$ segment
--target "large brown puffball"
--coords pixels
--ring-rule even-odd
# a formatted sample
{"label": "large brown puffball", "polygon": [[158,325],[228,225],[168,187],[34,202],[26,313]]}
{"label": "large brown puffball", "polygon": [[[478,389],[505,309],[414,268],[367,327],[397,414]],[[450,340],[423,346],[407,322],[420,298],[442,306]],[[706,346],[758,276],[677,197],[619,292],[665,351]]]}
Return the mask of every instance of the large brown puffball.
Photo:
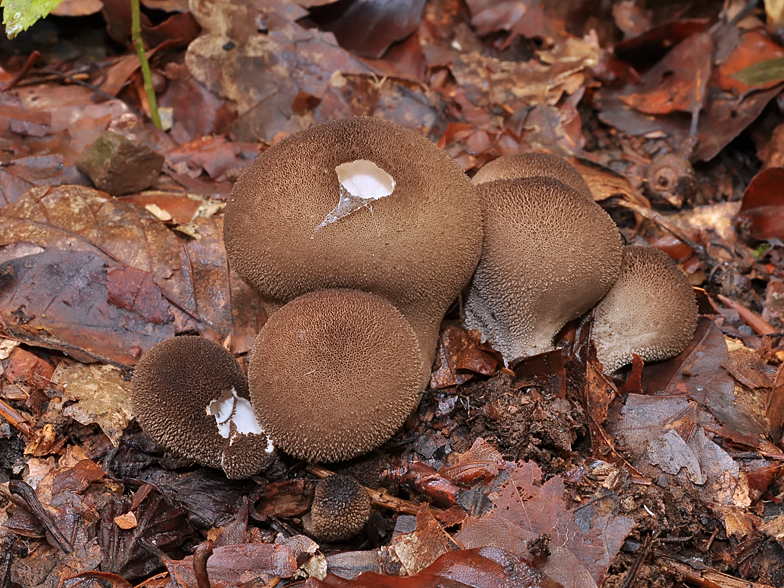
{"label": "large brown puffball", "polygon": [[232,268],[268,302],[278,306],[308,292],[330,288],[351,288],[382,295],[404,314],[417,334],[424,356],[422,374],[429,373],[443,315],[470,278],[479,259],[482,239],[481,210],[473,185],[455,161],[426,138],[391,122],[360,116],[321,124],[291,136],[261,154],[236,181],[226,208],[224,238]]}
{"label": "large brown puffball", "polygon": [[627,246],[624,250],[623,266],[619,279],[596,308],[591,338],[597,350],[597,359],[601,362],[606,373],[611,373],[632,362],[633,354],[637,354],[645,361],[658,361],[677,356],[692,341],[698,318],[697,305],[693,290],[684,274],[664,252],[649,247]]}
{"label": "large brown puffball", "polygon": [[242,478],[251,476],[266,468],[272,461],[275,450],[256,420],[250,403],[247,380],[233,355],[220,345],[201,337],[185,336],[162,341],[145,353],[136,368],[131,383],[131,395],[133,412],[145,433],[167,449],[180,456],[205,466],[223,469],[229,478]]}
{"label": "large brown puffball", "polygon": [[523,153],[500,157],[484,165],[475,175],[472,180],[474,184],[478,184],[501,179],[511,179],[527,177],[543,176],[555,178],[593,201],[593,196],[587,183],[577,170],[567,161],[558,155],[546,153]]}
{"label": "large brown puffball", "polygon": [[316,291],[302,296],[284,306],[270,318],[258,335],[249,368],[250,397],[259,422],[277,447],[297,458],[325,462],[345,460],[365,453],[381,445],[394,434],[417,404],[421,387],[421,353],[416,335],[406,319],[392,304],[379,296],[361,291],[344,289]]}
{"label": "large brown puffball", "polygon": [[582,315],[608,292],[619,275],[622,258],[622,244],[618,230],[611,218],[599,205],[557,180],[543,177],[531,177],[482,183],[478,187],[483,209],[484,227],[484,243],[482,257],[468,291],[465,306],[467,327],[477,329],[492,346],[502,353],[506,361],[552,350],[554,337],[567,322]]}

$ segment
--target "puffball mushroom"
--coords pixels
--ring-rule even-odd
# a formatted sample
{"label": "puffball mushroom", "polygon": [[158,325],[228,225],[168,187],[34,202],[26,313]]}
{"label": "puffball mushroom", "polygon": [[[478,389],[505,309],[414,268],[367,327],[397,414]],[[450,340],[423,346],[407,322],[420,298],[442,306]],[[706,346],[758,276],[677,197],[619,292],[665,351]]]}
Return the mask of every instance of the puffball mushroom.
{"label": "puffball mushroom", "polygon": [[366,489],[350,476],[335,474],[317,482],[311,512],[303,517],[303,524],[305,532],[320,541],[341,541],[346,540],[354,536],[362,530],[369,518],[371,510],[371,499]]}
{"label": "puffball mushroom", "polygon": [[543,176],[555,178],[593,201],[593,196],[587,183],[578,171],[567,161],[558,155],[546,153],[524,153],[500,157],[484,165],[475,175],[472,180],[474,184],[478,184],[501,179],[512,179],[526,177]]}
{"label": "puffball mushroom", "polygon": [[695,295],[684,274],[667,254],[649,247],[627,246],[624,250],[623,264],[620,277],[612,288],[596,308],[591,338],[597,350],[597,359],[601,362],[606,373],[611,373],[632,362],[633,354],[637,354],[645,361],[658,361],[677,356],[691,342],[698,320],[698,313]]}
{"label": "puffball mushroom", "polygon": [[225,213],[224,236],[228,256],[233,268],[273,309],[308,292],[331,288],[353,288],[383,296],[405,315],[418,337],[424,356],[423,377],[428,378],[443,315],[470,278],[482,250],[481,210],[473,185],[455,161],[425,137],[391,122],[369,117],[355,117],[324,123],[292,135],[262,153],[240,176],[233,188]]}
{"label": "puffball mushroom", "polygon": [[272,315],[257,337],[249,369],[249,382],[251,401],[261,426],[280,449],[299,459],[328,462],[344,460],[363,454],[381,445],[395,433],[418,403],[421,386],[421,353],[416,335],[406,319],[392,304],[379,296],[361,291],[339,289],[315,291],[297,298]]}
{"label": "puffball mushroom", "polygon": [[220,345],[201,337],[183,336],[162,341],[145,353],[136,368],[131,382],[132,409],[143,430],[159,444],[181,457],[195,461],[204,466],[223,469],[229,478],[242,478],[251,476],[266,468],[272,461],[274,448],[256,420],[249,399],[247,380],[233,355]]}
{"label": "puffball mushroom", "polygon": [[465,304],[465,326],[478,330],[507,361],[552,350],[554,337],[567,322],[582,315],[608,292],[619,275],[622,258],[622,243],[616,224],[599,205],[557,180],[543,176],[486,182],[478,185],[484,220],[484,243],[482,256],[468,291]]}

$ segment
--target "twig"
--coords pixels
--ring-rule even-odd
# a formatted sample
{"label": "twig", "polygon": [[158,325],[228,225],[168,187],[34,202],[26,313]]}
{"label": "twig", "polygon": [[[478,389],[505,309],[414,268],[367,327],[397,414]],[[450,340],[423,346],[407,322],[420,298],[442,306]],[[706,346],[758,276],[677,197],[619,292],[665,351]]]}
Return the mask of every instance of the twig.
{"label": "twig", "polygon": [[5,92],[15,87],[19,82],[23,78],[27,75],[32,68],[35,62],[41,55],[39,51],[34,50],[29,56],[20,71],[4,86],[0,90],[0,92]]}
{"label": "twig", "polygon": [[620,588],[630,588],[636,580],[642,566],[650,553],[654,541],[660,533],[658,529],[652,535],[648,535],[640,551],[628,572]]}
{"label": "twig", "polygon": [[11,425],[21,432],[25,437],[32,438],[36,437],[36,433],[25,421],[24,417],[8,404],[1,400],[0,401],[0,417],[4,418]]}
{"label": "twig", "polygon": [[767,322],[755,313],[738,302],[732,300],[718,293],[717,297],[724,305],[733,310],[737,311],[741,319],[755,331],[758,335],[769,335],[778,333],[778,331]]}
{"label": "twig", "polygon": [[[389,494],[371,488],[365,487],[371,498],[372,504],[377,507],[387,509],[396,512],[411,515],[417,515],[421,508],[420,504],[395,497]],[[308,472],[322,479],[327,478],[335,473],[317,464],[308,464],[306,468]],[[442,509],[431,506],[429,508],[434,515],[443,513]]]}
{"label": "twig", "polygon": [[702,564],[697,568],[687,561],[681,559],[674,555],[657,549],[655,553],[655,561],[663,571],[669,569],[683,576],[685,580],[703,588],[773,588],[768,585],[741,579],[723,573]]}
{"label": "twig", "polygon": [[20,497],[25,503],[31,512],[52,536],[59,547],[68,554],[73,553],[73,547],[40,502],[34,490],[25,482],[18,480],[12,480],[8,483],[10,492]]}
{"label": "twig", "polygon": [[211,588],[211,586],[207,569],[207,561],[213,552],[213,542],[210,540],[206,540],[199,545],[195,551],[193,557],[193,568],[198,588]]}
{"label": "twig", "polygon": [[614,203],[622,207],[629,209],[654,222],[662,228],[670,233],[691,248],[698,257],[711,268],[717,265],[717,261],[710,255],[704,247],[689,237],[680,229],[660,214],[652,210],[621,199],[614,199]]}

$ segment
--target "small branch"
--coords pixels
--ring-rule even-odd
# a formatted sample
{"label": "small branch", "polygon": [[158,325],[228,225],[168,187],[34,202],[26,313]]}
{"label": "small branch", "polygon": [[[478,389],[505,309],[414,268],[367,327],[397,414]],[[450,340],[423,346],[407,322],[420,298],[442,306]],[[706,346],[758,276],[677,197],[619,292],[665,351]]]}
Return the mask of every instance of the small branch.
{"label": "small branch", "polygon": [[11,480],[9,483],[9,489],[11,493],[20,497],[25,503],[30,511],[52,536],[59,547],[65,552],[69,554],[73,553],[73,548],[69,541],[58,527],[40,502],[34,490],[25,482],[18,480]]}
{"label": "small branch", "polygon": [[0,400],[0,418],[4,418],[11,425],[21,432],[26,437],[29,439],[34,438],[37,436],[35,431],[29,426],[22,415],[4,401]]}
{"label": "small branch", "polygon": [[[410,501],[404,500],[383,492],[371,488],[365,487],[371,498],[371,501],[374,506],[387,509],[396,512],[416,516],[422,505]],[[322,479],[327,478],[335,473],[317,464],[308,464],[306,468],[308,472]],[[442,509],[430,506],[429,510],[435,515],[442,513]]]}
{"label": "small branch", "polygon": [[0,92],[5,92],[15,87],[29,72],[32,68],[35,62],[41,55],[39,51],[34,50],[29,56],[21,70],[4,86],[0,90]]}
{"label": "small branch", "polygon": [[712,268],[717,265],[717,261],[710,255],[704,247],[689,237],[675,225],[660,214],[650,209],[619,199],[615,199],[615,204],[628,209],[652,221],[690,247],[703,263]]}
{"label": "small branch", "polygon": [[211,586],[207,570],[207,561],[213,552],[213,542],[208,540],[201,543],[194,552],[193,559],[193,568],[198,588],[211,588]]}
{"label": "small branch", "polygon": [[741,319],[748,325],[759,335],[769,335],[778,333],[778,331],[767,322],[755,313],[738,302],[732,300],[718,293],[717,297],[725,306],[738,312]]}

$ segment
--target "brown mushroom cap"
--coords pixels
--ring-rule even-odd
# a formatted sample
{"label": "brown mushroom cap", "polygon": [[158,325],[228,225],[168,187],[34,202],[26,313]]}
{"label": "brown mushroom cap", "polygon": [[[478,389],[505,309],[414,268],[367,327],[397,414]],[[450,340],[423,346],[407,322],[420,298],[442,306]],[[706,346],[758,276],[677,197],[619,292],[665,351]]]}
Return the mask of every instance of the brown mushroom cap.
{"label": "brown mushroom cap", "polygon": [[475,175],[472,180],[474,184],[478,184],[501,179],[509,179],[539,176],[551,177],[560,181],[592,200],[593,196],[588,185],[582,176],[568,161],[557,155],[546,153],[525,153],[500,157],[484,165]]}
{"label": "brown mushroom cap", "polygon": [[658,361],[676,356],[689,344],[696,328],[698,318],[697,305],[693,290],[683,273],[667,254],[649,247],[627,246],[624,250],[624,257],[620,278],[596,308],[592,336],[598,358],[606,373],[612,373],[632,361],[634,352],[645,361]]}
{"label": "brown mushroom cap", "polygon": [[[242,420],[254,417],[250,407],[247,381],[235,358],[221,345],[200,337],[185,336],[169,339],[157,344],[144,355],[135,370],[132,380],[132,409],[143,430],[159,444],[176,454],[209,467],[223,468],[229,478],[249,477],[267,467],[272,460],[273,452],[266,435],[260,429],[255,421],[249,423]],[[222,399],[223,414],[216,417]],[[223,436],[218,421],[223,425]]]}
{"label": "brown mushroom cap", "polygon": [[303,526],[308,534],[321,541],[342,541],[351,538],[362,530],[369,518],[371,510],[371,499],[366,489],[350,476],[336,474],[319,481],[316,486],[311,512],[303,518]]}
{"label": "brown mushroom cap", "polygon": [[[443,314],[470,278],[481,253],[481,210],[473,185],[458,165],[446,153],[424,137],[388,121],[367,117],[356,117],[324,123],[295,134],[262,153],[235,183],[226,211],[224,233],[228,256],[236,272],[265,298],[285,303],[310,291],[332,288],[350,288],[375,293],[387,299],[404,314],[421,340],[428,376]],[[336,167],[356,161],[370,161],[395,181],[391,195],[368,201],[334,222],[325,222],[335,210],[342,193]]]}
{"label": "brown mushroom cap", "polygon": [[298,458],[314,461],[340,461],[363,454],[379,446],[393,435],[417,404],[421,387],[421,355],[416,335],[404,316],[388,302],[379,296],[355,290],[324,290],[309,293],[285,305],[269,319],[257,337],[249,370],[249,387],[253,406],[260,424],[278,448]]}
{"label": "brown mushroom cap", "polygon": [[601,207],[555,179],[539,177],[483,182],[478,187],[483,206],[484,226],[484,243],[483,254],[466,297],[466,326],[480,331],[493,347],[502,353],[507,361],[552,350],[553,338],[565,323],[582,315],[607,293],[619,275],[622,257],[622,244],[616,225]]}

